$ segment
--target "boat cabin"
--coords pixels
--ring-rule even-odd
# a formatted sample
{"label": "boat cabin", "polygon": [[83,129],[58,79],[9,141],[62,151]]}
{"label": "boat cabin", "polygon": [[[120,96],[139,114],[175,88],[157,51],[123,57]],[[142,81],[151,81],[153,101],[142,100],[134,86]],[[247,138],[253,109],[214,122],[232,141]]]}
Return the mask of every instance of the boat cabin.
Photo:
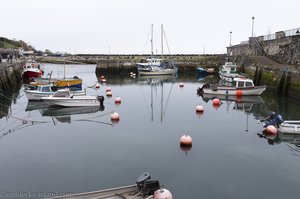
{"label": "boat cabin", "polygon": [[225,62],[225,63],[222,68],[222,71],[227,74],[232,73],[236,73],[237,67],[237,65],[232,62]]}
{"label": "boat cabin", "polygon": [[69,89],[60,89],[62,90],[58,90],[54,93],[53,97],[70,97],[71,96],[70,91]]}
{"label": "boat cabin", "polygon": [[252,79],[246,78],[234,78],[234,80],[236,83],[235,87],[238,88],[243,88],[248,87],[246,88],[253,87],[254,87],[254,84]]}

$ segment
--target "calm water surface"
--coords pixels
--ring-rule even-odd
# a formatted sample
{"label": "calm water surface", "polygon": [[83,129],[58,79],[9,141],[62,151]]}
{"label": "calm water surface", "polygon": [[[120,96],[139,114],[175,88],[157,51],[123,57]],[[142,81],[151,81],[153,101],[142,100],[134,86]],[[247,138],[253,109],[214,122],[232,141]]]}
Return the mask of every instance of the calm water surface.
{"label": "calm water surface", "polygon": [[[19,92],[19,98],[12,104],[9,116],[1,118],[0,164],[0,197],[5,198],[2,193],[13,192],[85,192],[135,183],[136,177],[146,170],[172,193],[176,199],[195,198],[204,198],[225,199],[242,198],[247,199],[260,198],[285,199],[298,197],[300,181],[300,137],[289,135],[280,135],[276,138],[257,136],[262,130],[262,124],[258,124],[258,120],[274,110],[280,112],[286,119],[300,119],[300,101],[275,96],[270,92],[266,92],[261,97],[222,100],[223,104],[216,109],[207,96],[203,98],[196,95],[196,90],[201,83],[194,75],[184,76],[180,74],[177,78],[132,78],[128,76],[116,79],[112,77],[107,77],[107,85],[103,85],[97,90],[88,87],[94,85],[97,80],[94,65],[67,65],[66,76],[77,76],[83,79],[87,92],[92,95],[104,95],[106,86],[112,87],[113,98],[104,97],[105,110],[91,109],[50,109],[42,103],[29,103],[23,91]],[[193,147],[189,150],[180,149],[179,138],[187,132],[193,139]],[[63,65],[44,64],[46,74],[53,70],[53,77],[63,77]],[[120,114],[120,123],[111,124],[110,115],[113,110]],[[204,105],[205,112],[201,115],[197,115],[195,109],[198,104]],[[122,97],[122,104],[117,106],[113,103],[116,96]],[[202,81],[218,81],[214,78],[208,77]],[[185,87],[179,88],[179,82],[183,82]]]}

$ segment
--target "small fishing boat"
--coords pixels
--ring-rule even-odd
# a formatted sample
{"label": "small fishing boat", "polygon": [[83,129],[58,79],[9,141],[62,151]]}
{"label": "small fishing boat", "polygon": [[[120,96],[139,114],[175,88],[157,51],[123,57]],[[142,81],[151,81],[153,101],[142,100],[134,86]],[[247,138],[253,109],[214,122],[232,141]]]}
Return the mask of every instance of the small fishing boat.
{"label": "small fishing boat", "polygon": [[[54,94],[57,90],[57,88],[51,84],[47,84],[49,85],[40,85],[35,89],[26,89],[24,90],[25,94],[28,99],[28,100],[37,101],[42,100],[42,97],[49,97],[49,96]],[[69,88],[71,94],[74,95],[86,95],[86,91],[84,90],[77,90],[73,88]]]}
{"label": "small fishing boat", "polygon": [[54,95],[50,95],[49,97],[42,97],[40,98],[48,104],[48,105],[53,106],[73,107],[78,107],[97,106],[103,106],[104,97],[102,96],[91,96],[83,95],[85,96],[79,95],[73,95],[70,91],[69,89],[63,89],[55,92]]}
{"label": "small fishing boat", "polygon": [[76,76],[72,77],[74,78],[65,78],[61,79],[53,78],[34,78],[32,82],[30,82],[29,86],[32,87],[36,87],[36,88],[41,85],[45,85],[52,84],[52,89],[55,91],[59,89],[66,88],[66,87],[78,89],[76,90],[82,90],[82,79],[81,79]]}
{"label": "small fishing boat", "polygon": [[225,62],[224,66],[223,64],[220,70],[219,71],[219,76],[222,80],[230,82],[233,82],[234,80],[234,78],[245,78],[248,76],[244,74],[238,74],[237,69],[237,65],[232,62]]}
{"label": "small fishing boat", "polygon": [[283,133],[300,134],[300,120],[286,120],[282,122],[279,126],[278,131]]}
{"label": "small fishing boat", "polygon": [[165,188],[161,188],[158,180],[150,180],[150,177],[151,178],[149,173],[145,172],[137,178],[136,183],[136,184],[125,186],[108,189],[97,191],[83,193],[66,195],[67,196],[61,196],[49,198],[50,199],[156,199],[154,198],[161,199],[172,199],[173,197],[171,193],[166,189]]}
{"label": "small fishing boat", "polygon": [[214,73],[214,68],[208,68],[206,69],[202,67],[197,67],[196,71],[197,71],[198,74],[208,75]]}
{"label": "small fishing boat", "polygon": [[223,95],[227,95],[246,96],[251,95],[255,96],[256,95],[260,95],[263,91],[267,90],[265,85],[261,86],[254,86],[253,80],[246,78],[236,78],[234,79],[235,83],[235,86],[224,86],[210,85],[207,83],[203,84],[201,88],[200,86],[197,90],[198,95],[205,94]]}
{"label": "small fishing boat", "polygon": [[34,60],[28,60],[25,64],[22,69],[23,69],[22,72],[22,77],[26,79],[28,79],[42,76],[44,72],[44,71],[40,69],[40,64],[39,64]]}

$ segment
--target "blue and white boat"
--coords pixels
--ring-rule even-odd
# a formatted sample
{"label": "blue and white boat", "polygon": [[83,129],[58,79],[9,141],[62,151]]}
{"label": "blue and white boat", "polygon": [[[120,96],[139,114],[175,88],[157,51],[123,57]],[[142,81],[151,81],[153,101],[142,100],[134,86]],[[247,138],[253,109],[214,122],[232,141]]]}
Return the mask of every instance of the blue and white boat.
{"label": "blue and white boat", "polygon": [[[29,101],[37,101],[42,100],[42,97],[49,97],[49,96],[54,94],[55,93],[55,89],[53,89],[53,85],[51,84],[47,84],[49,85],[40,85],[36,87],[38,88],[33,90],[27,89],[24,90],[25,94]],[[71,95],[86,95],[86,94],[85,90],[78,90],[70,88],[69,87]]]}

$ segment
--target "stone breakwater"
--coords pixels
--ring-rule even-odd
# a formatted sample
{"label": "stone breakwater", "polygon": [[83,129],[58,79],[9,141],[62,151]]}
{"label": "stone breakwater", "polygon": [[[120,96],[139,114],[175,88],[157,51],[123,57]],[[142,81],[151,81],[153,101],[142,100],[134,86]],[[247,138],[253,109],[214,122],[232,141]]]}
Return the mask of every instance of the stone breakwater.
{"label": "stone breakwater", "polygon": [[0,118],[7,115],[9,112],[9,108],[13,102],[18,97],[20,88],[21,88],[22,84],[21,72],[20,67],[20,63],[16,63],[12,64],[0,64]]}

